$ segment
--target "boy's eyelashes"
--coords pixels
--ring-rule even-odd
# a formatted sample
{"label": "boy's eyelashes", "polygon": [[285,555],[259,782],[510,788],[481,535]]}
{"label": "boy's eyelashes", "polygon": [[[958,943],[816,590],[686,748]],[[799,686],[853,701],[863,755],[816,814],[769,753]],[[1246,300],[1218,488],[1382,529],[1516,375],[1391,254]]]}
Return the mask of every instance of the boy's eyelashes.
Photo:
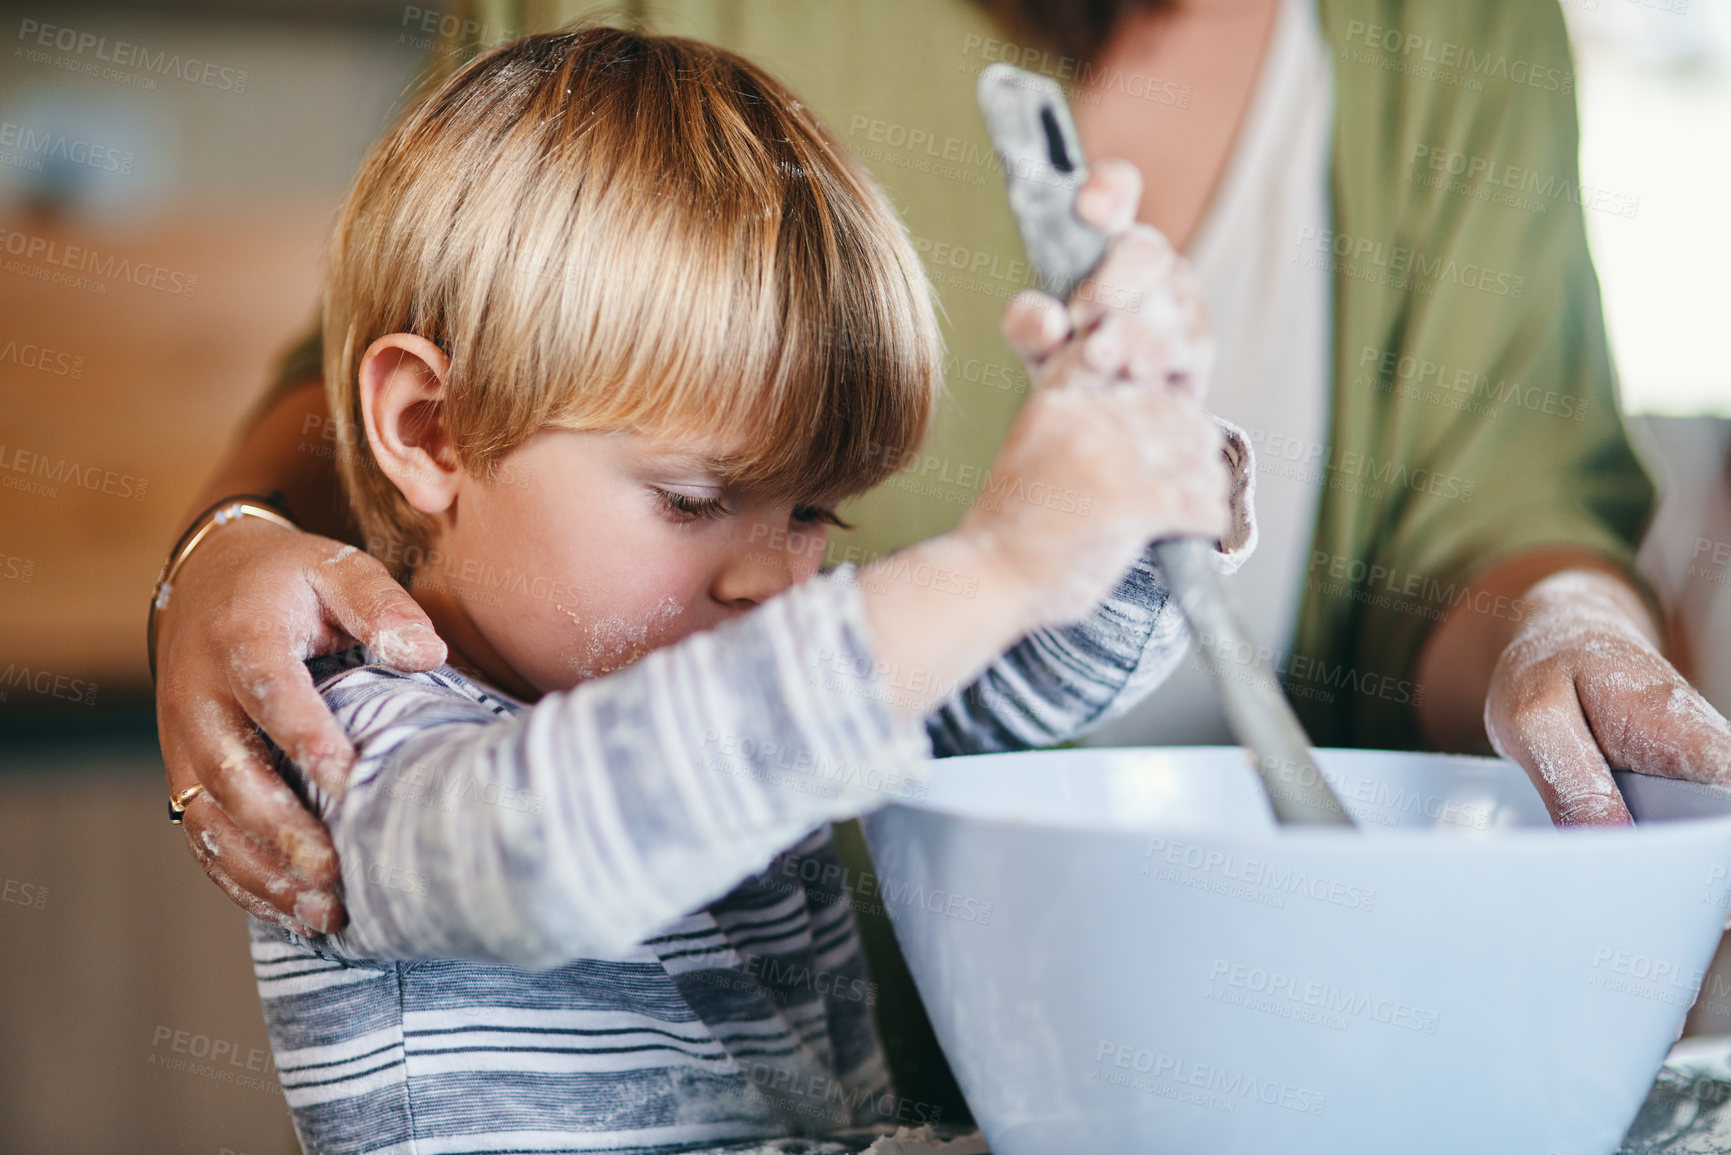
{"label": "boy's eyelashes", "polygon": [[[681,520],[693,521],[723,517],[730,512],[719,498],[699,497],[658,488],[656,491],[665,507]],[[852,529],[853,525],[844,521],[831,509],[814,505],[798,506],[791,512],[794,520],[806,523],[824,523],[845,529]]]}
{"label": "boy's eyelashes", "polygon": [[802,506],[794,508],[793,515],[795,520],[811,523],[825,523],[842,529],[851,529],[855,526],[841,519],[833,510],[816,506]]}
{"label": "boy's eyelashes", "polygon": [[721,517],[729,512],[720,499],[712,497],[698,497],[658,488],[654,489],[666,508],[681,520],[693,521]]}

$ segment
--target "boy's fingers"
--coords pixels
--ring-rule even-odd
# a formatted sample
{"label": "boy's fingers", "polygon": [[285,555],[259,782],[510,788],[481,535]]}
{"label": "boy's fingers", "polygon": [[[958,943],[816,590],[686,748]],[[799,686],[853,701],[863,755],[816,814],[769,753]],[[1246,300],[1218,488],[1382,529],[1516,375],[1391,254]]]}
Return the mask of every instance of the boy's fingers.
{"label": "boy's fingers", "polygon": [[1143,186],[1142,176],[1136,166],[1127,161],[1115,159],[1104,159],[1093,163],[1089,177],[1078,191],[1075,203],[1076,214],[1083,221],[1113,236],[1122,233],[1134,223],[1139,209]]}
{"label": "boy's fingers", "polygon": [[1093,329],[1082,342],[1083,362],[1093,371],[1109,378],[1124,379],[1128,352],[1126,327],[1115,318],[1108,318]]}
{"label": "boy's fingers", "polygon": [[350,636],[363,642],[385,663],[402,670],[421,671],[433,669],[445,661],[448,652],[424,611],[377,560],[351,547],[342,547],[316,569],[306,572],[326,613]]}
{"label": "boy's fingers", "polygon": [[1218,467],[1224,477],[1228,472],[1224,452],[1225,434],[1194,399],[1180,393],[1136,388],[1131,424],[1144,434],[1176,446],[1176,459],[1201,463],[1206,468]]}
{"label": "boy's fingers", "polygon": [[[1200,399],[1206,394],[1214,363],[1213,338],[1200,288],[1183,261],[1156,232],[1139,226],[1121,241],[1099,270],[1082,284],[1068,305],[1075,331],[1098,337],[1100,347],[1089,362],[1100,371],[1119,373],[1129,378],[1163,384]],[[1101,356],[1116,359],[1110,365]]]}
{"label": "boy's fingers", "polygon": [[334,886],[339,876],[337,860],[326,829],[266,762],[264,749],[236,702],[211,699],[201,703],[201,716],[189,754],[210,797],[240,830],[266,850],[277,852],[302,877],[319,886]]}
{"label": "boy's fingers", "polygon": [[1029,288],[1018,293],[1007,303],[1001,318],[1001,332],[1013,352],[1031,369],[1037,367],[1069,338],[1071,332],[1068,313],[1063,304],[1049,294]]}
{"label": "boy's fingers", "polygon": [[250,639],[231,651],[228,671],[230,688],[241,708],[280,749],[323,789],[340,799],[355,755],[351,745],[318,692],[304,663],[297,659],[278,636],[266,634]]}
{"label": "boy's fingers", "polygon": [[1196,401],[1201,401],[1212,370],[1213,350],[1211,338],[1193,339],[1171,331],[1151,330],[1126,317],[1112,316],[1101,322],[1085,340],[1089,364],[1095,371],[1122,379],[1168,387]]}
{"label": "boy's fingers", "polygon": [[1091,333],[1084,342],[1088,364],[1097,372],[1122,379],[1144,382],[1166,383],[1168,367],[1175,363],[1178,352],[1169,333],[1150,331],[1120,314],[1106,317]]}
{"label": "boy's fingers", "polygon": [[1202,458],[1217,466],[1223,478],[1230,473],[1226,455],[1226,435],[1220,424],[1211,417],[1196,399],[1183,394],[1166,393],[1163,399],[1167,402],[1166,410],[1173,415],[1172,420],[1181,423],[1184,432],[1183,439],[1186,445],[1195,447]]}
{"label": "boy's fingers", "polygon": [[1175,488],[1176,515],[1182,520],[1184,530],[1190,534],[1218,539],[1229,530],[1230,516],[1226,494],[1227,488],[1224,483],[1218,483],[1211,473],[1206,471],[1192,476]]}
{"label": "boy's fingers", "polygon": [[1088,363],[1084,341],[1069,340],[1061,345],[1039,365],[1034,381],[1037,390],[1067,392],[1098,392],[1110,386],[1110,378],[1093,370]]}
{"label": "boy's fingers", "polygon": [[1160,369],[1165,384],[1170,388],[1199,403],[1205,399],[1212,380],[1216,351],[1211,333],[1198,340],[1182,340],[1164,351]]}
{"label": "boy's fingers", "polygon": [[1103,316],[1121,313],[1139,316],[1145,324],[1155,327],[1171,324],[1171,315],[1182,311],[1175,302],[1180,290],[1173,282],[1189,274],[1179,269],[1179,255],[1164,236],[1149,226],[1137,226],[1116,239],[1097,268],[1078,285],[1069,302],[1072,326],[1078,331],[1085,331]]}

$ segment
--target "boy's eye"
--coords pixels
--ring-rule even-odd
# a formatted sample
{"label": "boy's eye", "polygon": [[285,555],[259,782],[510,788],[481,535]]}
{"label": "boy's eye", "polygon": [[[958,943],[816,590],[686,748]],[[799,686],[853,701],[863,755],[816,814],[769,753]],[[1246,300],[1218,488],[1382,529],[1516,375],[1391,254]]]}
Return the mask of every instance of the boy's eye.
{"label": "boy's eye", "polygon": [[816,506],[801,506],[794,509],[792,515],[795,520],[808,523],[822,522],[844,529],[853,529],[853,525],[842,520],[833,510]]}
{"label": "boy's eye", "polygon": [[656,491],[669,511],[687,520],[695,520],[723,516],[728,512],[720,500],[712,497],[696,497],[672,491],[657,489]]}

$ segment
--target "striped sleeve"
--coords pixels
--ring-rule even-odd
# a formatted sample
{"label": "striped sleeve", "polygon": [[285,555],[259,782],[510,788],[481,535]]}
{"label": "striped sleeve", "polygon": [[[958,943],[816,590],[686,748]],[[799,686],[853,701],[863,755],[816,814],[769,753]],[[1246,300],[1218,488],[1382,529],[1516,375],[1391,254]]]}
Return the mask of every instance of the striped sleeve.
{"label": "striped sleeve", "polygon": [[[1171,673],[1185,653],[1190,636],[1150,545],[1103,603],[1078,622],[1035,630],[994,661],[975,681],[957,691],[925,720],[935,757],[1049,747],[1069,740],[1128,711]],[[1237,426],[1216,417],[1226,439],[1225,454],[1231,477],[1232,526],[1216,557],[1222,573],[1233,573],[1254,550],[1257,535],[1254,516],[1254,460],[1248,437]]]}
{"label": "striped sleeve", "polygon": [[330,828],[342,862],[349,925],[327,943],[336,954],[371,959],[465,958],[540,970],[578,957],[613,957],[685,914],[720,897],[818,825],[921,790],[929,745],[920,724],[896,713],[873,680],[874,658],[859,593],[848,582],[806,581],[747,615],[646,655],[631,666],[511,713],[457,691],[450,679],[363,666],[323,682],[321,689],[359,753],[345,796],[335,803],[309,792]]}

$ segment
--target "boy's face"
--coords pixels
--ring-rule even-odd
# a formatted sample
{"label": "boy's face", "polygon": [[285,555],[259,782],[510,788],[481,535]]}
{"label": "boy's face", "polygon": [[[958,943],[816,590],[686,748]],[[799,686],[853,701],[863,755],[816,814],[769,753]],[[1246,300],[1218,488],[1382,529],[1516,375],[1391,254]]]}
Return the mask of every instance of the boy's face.
{"label": "boy's face", "polygon": [[815,505],[771,505],[723,487],[704,459],[728,447],[700,442],[677,443],[629,432],[579,432],[550,429],[539,432],[506,459],[491,482],[464,474],[426,559],[417,569],[410,588],[453,650],[453,660],[472,666],[508,692],[531,699],[628,665],[643,654],[742,614],[817,572],[827,541],[826,509]]}

